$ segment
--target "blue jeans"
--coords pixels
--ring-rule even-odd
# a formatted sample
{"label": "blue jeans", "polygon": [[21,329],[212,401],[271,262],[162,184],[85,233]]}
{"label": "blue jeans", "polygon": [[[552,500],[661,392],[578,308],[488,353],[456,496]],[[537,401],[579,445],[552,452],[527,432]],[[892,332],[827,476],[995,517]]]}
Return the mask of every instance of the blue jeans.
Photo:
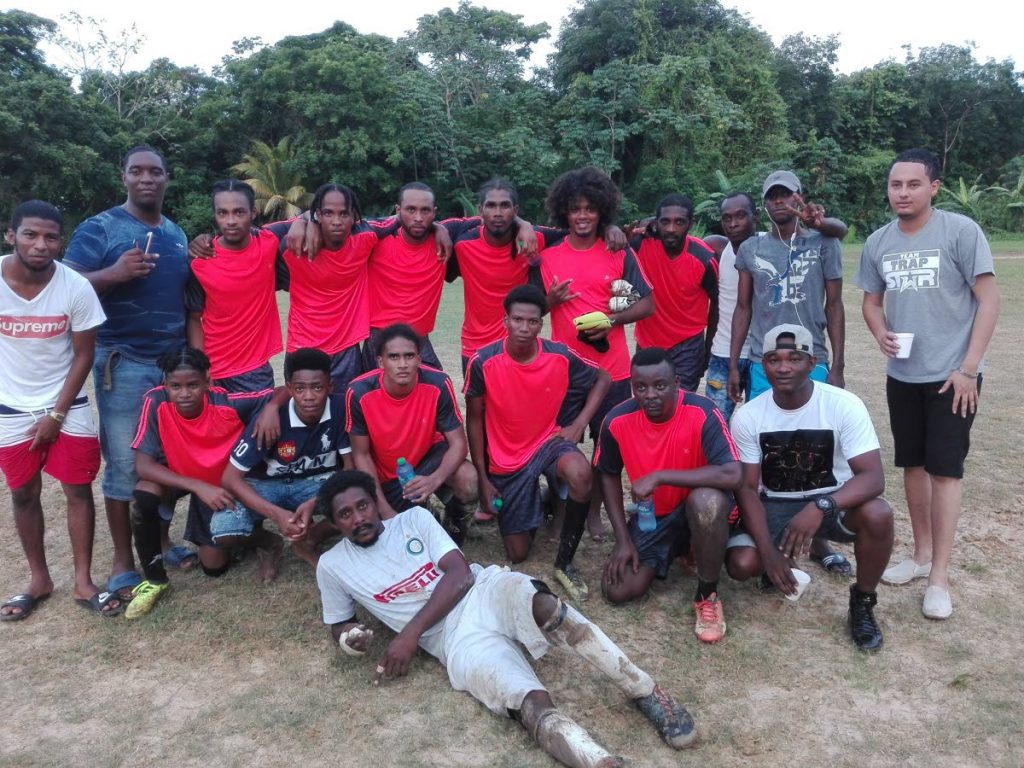
{"label": "blue jeans", "polygon": [[[771,389],[771,387],[766,377],[762,363],[753,362],[750,366],[750,393],[748,397],[748,401]],[[825,382],[830,368],[824,363],[818,363],[811,372],[810,379],[816,381]]]}
{"label": "blue jeans", "polygon": [[96,406],[99,414],[99,435],[105,467],[102,482],[102,490],[105,497],[129,502],[138,479],[135,470],[135,457],[131,445],[135,437],[145,393],[162,382],[162,373],[155,363],[133,360],[112,349],[97,347],[93,368]]}
{"label": "blue jeans", "polygon": [[[728,385],[729,361],[726,357],[710,356],[706,379],[705,394],[721,412],[727,422],[730,420],[736,404],[728,397]],[[746,358],[739,358],[738,365],[741,385],[746,399],[750,399],[750,361]]]}
{"label": "blue jeans", "polygon": [[333,473],[328,472],[308,477],[295,479],[287,478],[268,479],[262,478],[246,478],[246,481],[259,496],[274,505],[294,512],[300,504],[316,496],[322,483]]}

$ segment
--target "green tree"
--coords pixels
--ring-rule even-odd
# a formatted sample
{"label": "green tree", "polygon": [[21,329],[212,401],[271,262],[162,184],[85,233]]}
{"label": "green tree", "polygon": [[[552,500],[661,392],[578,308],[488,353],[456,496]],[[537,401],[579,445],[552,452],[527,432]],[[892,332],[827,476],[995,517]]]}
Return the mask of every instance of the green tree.
{"label": "green tree", "polygon": [[307,208],[313,197],[301,183],[301,179],[291,168],[295,160],[296,152],[289,137],[284,137],[273,147],[261,141],[254,142],[250,154],[244,155],[242,160],[231,168],[242,176],[255,190],[257,211],[264,220],[276,220],[295,216]]}

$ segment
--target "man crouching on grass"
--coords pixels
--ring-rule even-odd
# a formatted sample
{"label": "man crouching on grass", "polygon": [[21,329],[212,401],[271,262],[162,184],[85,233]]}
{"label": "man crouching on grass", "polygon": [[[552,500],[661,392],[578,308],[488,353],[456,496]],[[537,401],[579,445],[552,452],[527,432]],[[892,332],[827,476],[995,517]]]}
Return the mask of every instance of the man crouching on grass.
{"label": "man crouching on grass", "polygon": [[471,565],[428,510],[416,506],[389,520],[380,519],[373,477],[358,471],[340,471],[325,482],[318,493],[318,505],[340,532],[344,539],[320,558],[317,570],[325,623],[330,625],[332,637],[348,656],[364,656],[374,634],[355,619],[356,602],[397,633],[375,668],[374,684],[406,674],[418,646],[445,664],[453,688],[467,691],[496,714],[516,718],[547,754],[566,765],[581,768],[621,766],[623,762],[596,743],[582,727],[557,709],[523,653],[522,645],[537,659],[553,644],[575,652],[617,684],[633,701],[669,745],[679,750],[693,744],[697,735],[690,715],[629,659],[598,627],[556,597],[543,582],[496,566]]}

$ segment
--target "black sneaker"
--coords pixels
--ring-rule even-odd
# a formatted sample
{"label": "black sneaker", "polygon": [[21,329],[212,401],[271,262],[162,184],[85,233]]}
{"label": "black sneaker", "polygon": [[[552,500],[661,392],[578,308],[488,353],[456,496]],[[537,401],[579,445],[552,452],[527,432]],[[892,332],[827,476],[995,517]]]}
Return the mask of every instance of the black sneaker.
{"label": "black sneaker", "polygon": [[859,650],[873,652],[879,650],[883,644],[883,637],[880,629],[873,615],[873,609],[877,602],[877,593],[861,592],[856,585],[850,585],[849,626],[852,639]]}
{"label": "black sneaker", "polygon": [[654,726],[666,743],[676,749],[683,749],[692,746],[696,740],[697,735],[693,720],[685,708],[675,702],[658,684],[650,694],[633,700],[636,706]]}

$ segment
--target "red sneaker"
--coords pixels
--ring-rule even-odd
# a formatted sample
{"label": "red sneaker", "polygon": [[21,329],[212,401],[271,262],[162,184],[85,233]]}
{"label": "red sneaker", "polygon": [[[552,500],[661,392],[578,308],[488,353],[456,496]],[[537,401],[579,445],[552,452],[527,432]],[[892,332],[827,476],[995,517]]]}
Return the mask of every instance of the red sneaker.
{"label": "red sneaker", "polygon": [[706,643],[716,643],[722,639],[726,631],[726,625],[723,606],[716,593],[712,593],[707,599],[695,602],[694,609],[696,615],[695,634],[700,641]]}

